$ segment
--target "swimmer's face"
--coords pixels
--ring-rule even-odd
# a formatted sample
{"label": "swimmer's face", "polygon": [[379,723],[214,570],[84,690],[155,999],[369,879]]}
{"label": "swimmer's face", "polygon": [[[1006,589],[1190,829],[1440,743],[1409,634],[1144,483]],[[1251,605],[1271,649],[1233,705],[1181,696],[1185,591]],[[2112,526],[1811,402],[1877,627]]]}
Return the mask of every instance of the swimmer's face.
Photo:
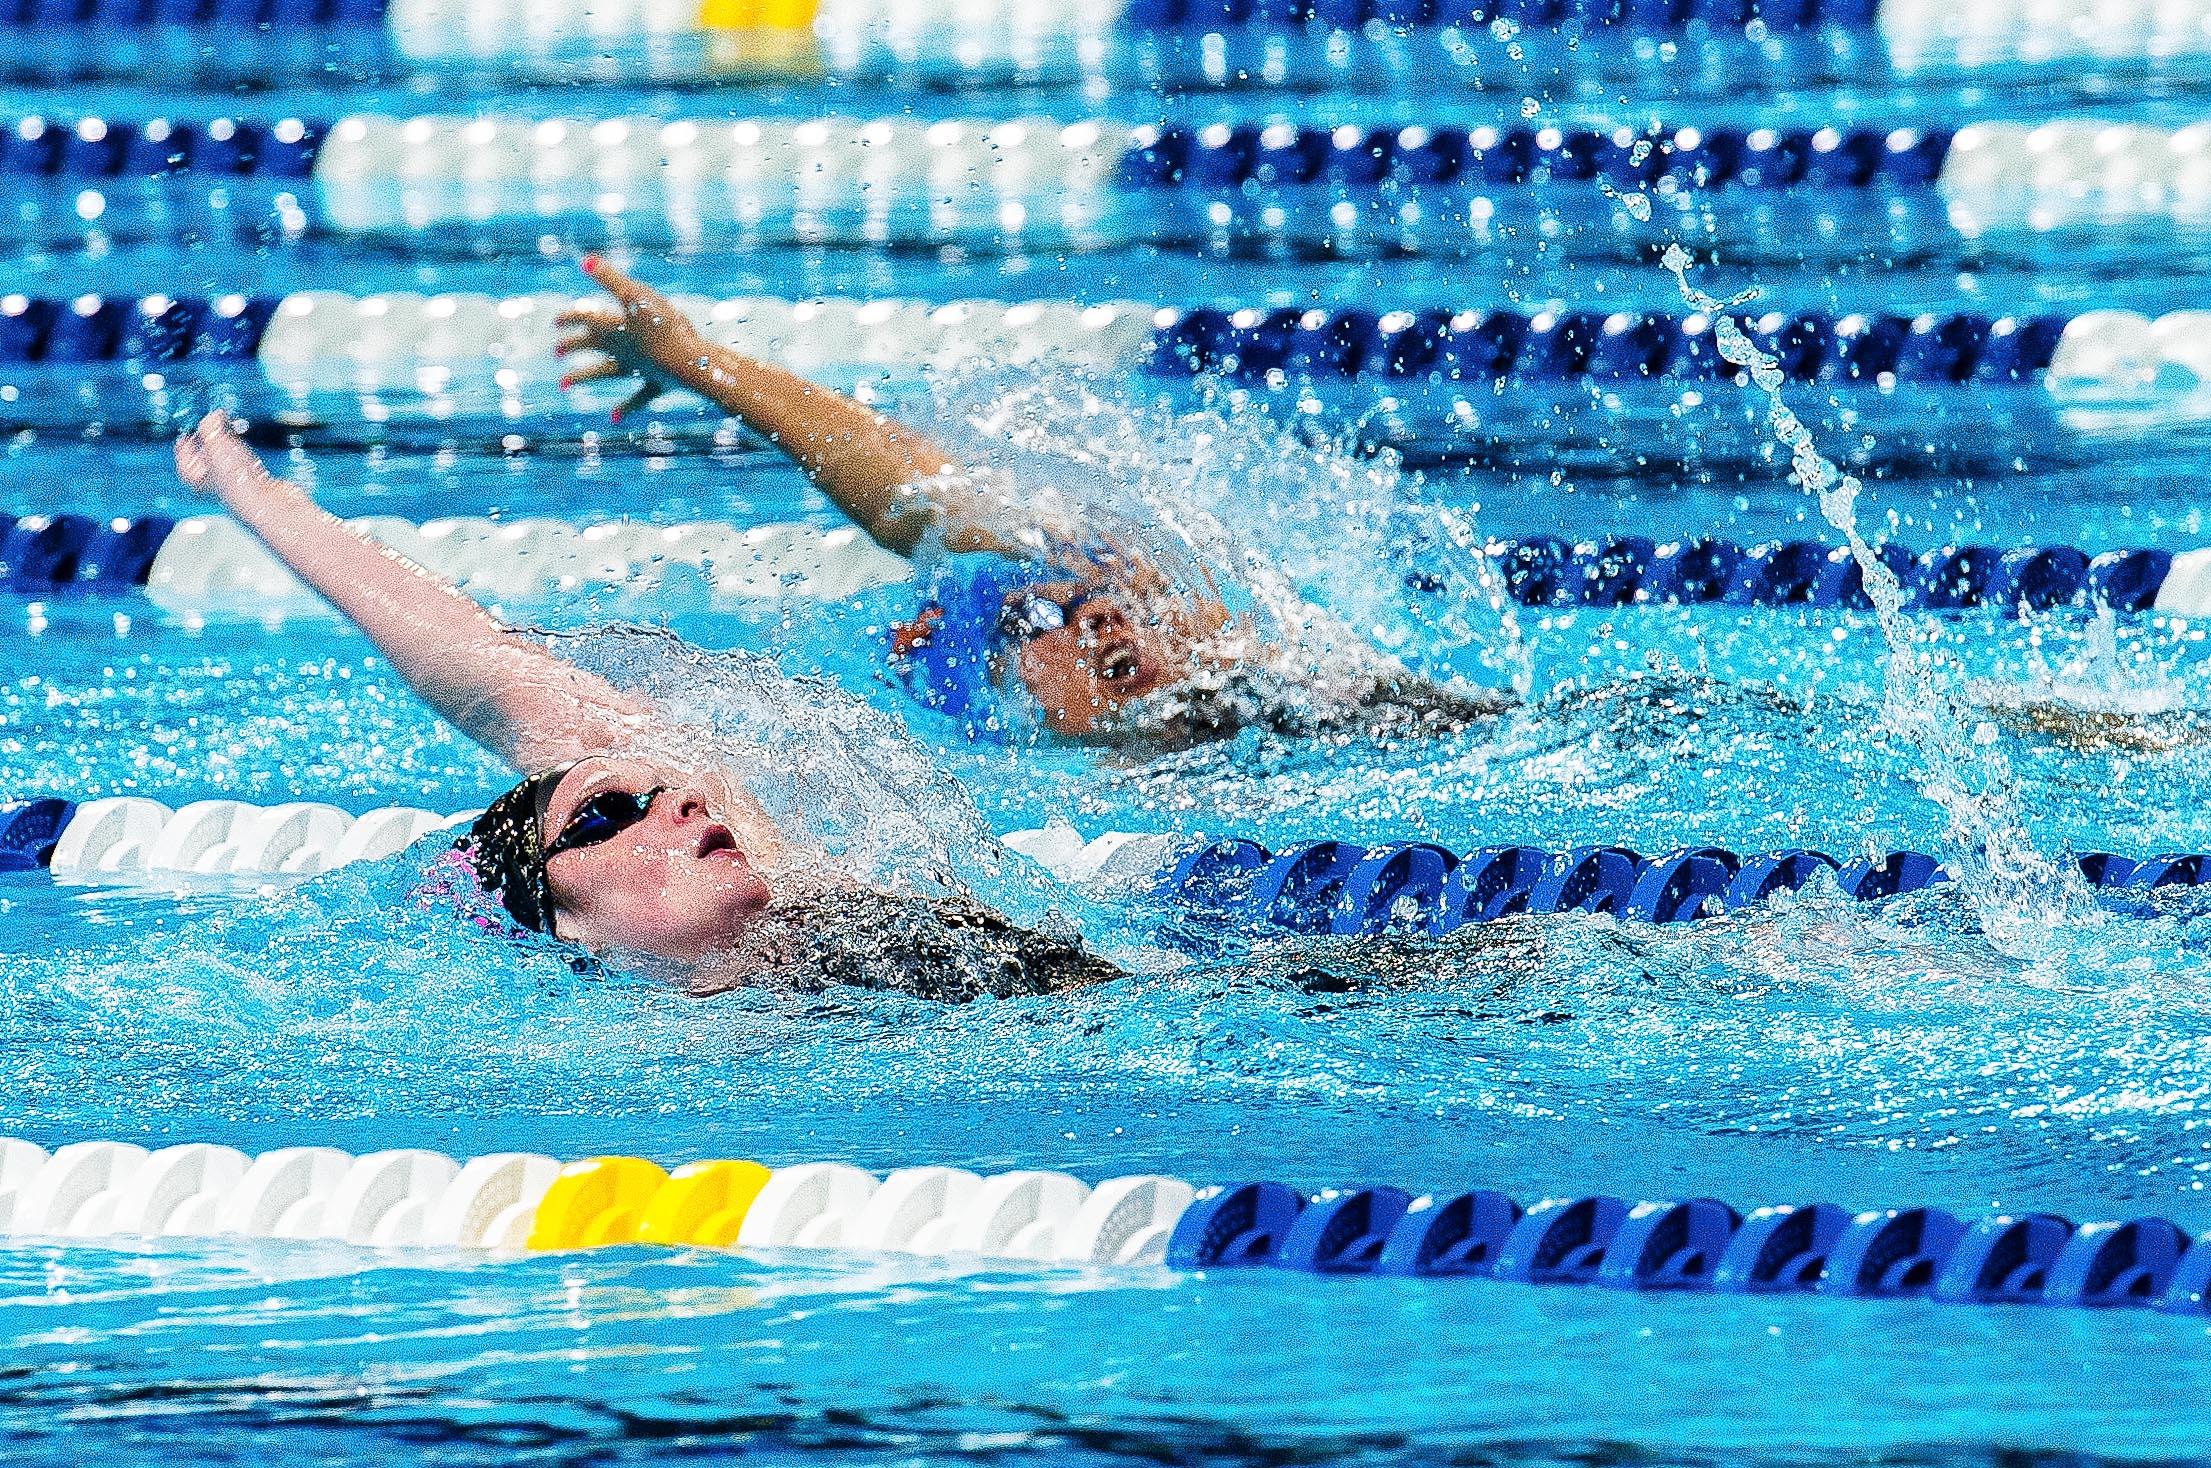
{"label": "swimmer's face", "polygon": [[557,783],[546,804],[543,827],[550,850],[564,832],[587,832],[610,806],[598,797],[617,796],[611,808],[624,811],[618,797],[656,791],[640,818],[603,839],[561,850],[548,860],[545,871],[556,902],[555,935],[594,949],[617,947],[677,960],[694,960],[729,946],[770,900],[771,892],[740,847],[732,830],[713,816],[704,794],[675,773],[637,761],[596,758],[582,761]]}
{"label": "swimmer's face", "polygon": [[1019,679],[1039,706],[1045,725],[1060,736],[1083,737],[1123,706],[1181,679],[1185,667],[1160,626],[1133,613],[1127,601],[1117,594],[1069,583],[1038,588],[1038,593],[1067,609],[1065,624],[1027,636],[1019,643],[1014,660]]}

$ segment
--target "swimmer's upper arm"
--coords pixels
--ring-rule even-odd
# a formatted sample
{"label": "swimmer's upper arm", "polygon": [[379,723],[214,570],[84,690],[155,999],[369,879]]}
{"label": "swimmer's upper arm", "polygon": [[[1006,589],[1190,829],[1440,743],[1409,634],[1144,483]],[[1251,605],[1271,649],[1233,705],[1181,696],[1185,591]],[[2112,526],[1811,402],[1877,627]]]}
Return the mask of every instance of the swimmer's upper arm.
{"label": "swimmer's upper arm", "polygon": [[448,721],[523,771],[533,770],[625,744],[655,718],[649,705],[551,653],[541,642],[508,628],[460,590],[320,509],[299,485],[272,477],[220,414],[212,414],[178,444],[178,467],[190,483],[209,489],[291,569],[365,633],[406,682]]}
{"label": "swimmer's upper arm", "polygon": [[[481,670],[458,677],[450,689],[414,686],[459,729],[524,773],[627,746],[658,721],[656,711],[645,701],[620,693],[604,680],[518,638],[524,654],[487,678]],[[477,649],[477,655],[489,661],[505,661],[503,647]]]}

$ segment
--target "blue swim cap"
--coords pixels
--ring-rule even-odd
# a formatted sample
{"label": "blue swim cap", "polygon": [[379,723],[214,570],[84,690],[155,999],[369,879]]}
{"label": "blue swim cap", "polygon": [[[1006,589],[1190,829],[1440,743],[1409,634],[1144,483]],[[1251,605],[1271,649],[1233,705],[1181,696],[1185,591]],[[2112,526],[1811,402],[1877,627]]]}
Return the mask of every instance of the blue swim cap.
{"label": "blue swim cap", "polygon": [[1069,572],[1052,566],[983,553],[948,556],[940,563],[913,622],[893,630],[888,662],[908,692],[925,706],[962,723],[969,739],[1003,743],[1008,732],[991,675],[991,662],[1007,641],[1000,624],[1006,598],[1027,587],[1069,579]]}

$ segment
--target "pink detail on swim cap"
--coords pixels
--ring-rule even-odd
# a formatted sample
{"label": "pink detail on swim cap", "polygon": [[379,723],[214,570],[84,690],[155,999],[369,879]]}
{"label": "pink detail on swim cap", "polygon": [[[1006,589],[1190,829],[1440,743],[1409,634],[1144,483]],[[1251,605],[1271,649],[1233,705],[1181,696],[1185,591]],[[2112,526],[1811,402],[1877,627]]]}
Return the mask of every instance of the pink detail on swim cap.
{"label": "pink detail on swim cap", "polygon": [[447,907],[458,917],[486,931],[514,937],[528,931],[513,922],[501,903],[485,886],[466,850],[456,847],[444,851],[430,862],[414,892],[424,907]]}

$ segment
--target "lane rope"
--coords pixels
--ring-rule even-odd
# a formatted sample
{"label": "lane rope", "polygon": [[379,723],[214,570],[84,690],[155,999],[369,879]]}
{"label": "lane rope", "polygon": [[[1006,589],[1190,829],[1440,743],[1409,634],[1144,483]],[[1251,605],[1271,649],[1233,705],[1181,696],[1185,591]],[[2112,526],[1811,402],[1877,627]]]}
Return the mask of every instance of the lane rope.
{"label": "lane rope", "polygon": [[1548,1198],[1526,1206],[1493,1189],[1416,1196],[1391,1186],[1337,1188],[1310,1195],[1267,1181],[1197,1187],[1176,1177],[1143,1173],[1090,1184],[1063,1172],[1024,1169],[987,1176],[952,1166],[911,1166],[878,1175],[842,1162],[804,1162],[774,1168],[746,1159],[699,1160],[668,1169],[641,1157],[606,1154],[563,1163],[543,1154],[508,1152],[461,1159],[418,1148],[353,1155],[332,1147],[289,1147],[251,1156],[227,1146],[191,1142],[157,1149],[98,1139],[46,1148],[0,1137],[0,1235],[7,1245],[209,1239],[323,1240],[385,1251],[424,1249],[541,1253],[623,1246],[800,1250],[1205,1271],[1262,1266],[1307,1273],[1499,1280],[1524,1284],[1723,1294],[1817,1293],[1834,1297],[1931,1299],[1942,1303],[2138,1307],[2201,1315],[2211,1294],[2211,1243],[2156,1215],[2081,1225],[2051,1213],[1966,1218],[1929,1206],[1850,1211],[1824,1201],[1739,1210],[1712,1198],[1634,1202],[1605,1194]]}
{"label": "lane rope", "polygon": [[1539,219],[1608,221],[1605,236],[1657,242],[1687,231],[1754,248],[1788,212],[1791,236],[1815,234],[1819,219],[1847,220],[1896,248],[1954,248],[1978,238],[2094,229],[2108,248],[2114,225],[2211,220],[2211,124],[2164,127],[2084,117],[1928,129],[1850,125],[1665,129],[1430,125],[1316,128],[1281,122],[1136,127],[1101,118],[565,117],[353,114],[334,118],[185,120],[20,116],[0,129],[0,165],[37,219],[124,234],[177,221],[204,230],[211,186],[229,211],[263,209],[284,237],[319,229],[349,234],[493,233],[590,218],[678,240],[730,234],[810,243],[1061,242],[1080,247],[1317,247],[1331,253],[1466,253]]}
{"label": "lane rope", "polygon": [[[1304,841],[1276,851],[1242,838],[1205,843],[1159,834],[1108,833],[1086,841],[1068,827],[1008,833],[1004,844],[1072,885],[1114,890],[1172,905],[1184,916],[1244,930],[1368,936],[1389,932],[1440,935],[1466,925],[1525,915],[1609,914],[1619,920],[1669,925],[1737,912],[1824,878],[1852,900],[1872,903],[1949,881],[1937,858],[1905,849],[1842,859],[1804,848],[1751,854],[1698,845],[1647,856],[1622,845],[1552,849],[1498,844],[1463,853],[1429,842]],[[167,882],[191,876],[313,874],[360,860],[380,860],[472,818],[399,805],[355,815],[327,802],[297,801],[265,806],[217,797],[173,808],[146,796],[83,799],[40,797],[0,804],[0,871],[47,871],[64,883]],[[2211,884],[2211,854],[2179,852],[2138,858],[2096,851],[2076,860],[2089,883],[2139,900],[2165,887]]]}
{"label": "lane rope", "polygon": [[2211,45],[2206,0],[2172,0],[2115,16],[2094,0],[2061,0],[2025,8],[1995,0],[1229,0],[586,0],[83,0],[9,6],[0,23],[27,43],[12,64],[33,74],[110,75],[172,61],[190,75],[279,76],[283,60],[310,59],[377,76],[496,64],[528,73],[644,76],[673,81],[828,74],[851,80],[917,78],[975,86],[996,79],[1162,81],[1181,86],[1349,84],[1398,70],[1434,84],[1488,78],[1505,68],[1507,39],[1522,49],[1514,60],[1600,71],[1649,70],[1661,42],[1701,73],[1730,66],[1799,80],[1987,72],[2017,66],[2105,77],[2148,71],[2188,74]]}
{"label": "lane rope", "polygon": [[[1741,377],[1720,355],[1706,314],[1626,311],[1164,307],[1130,300],[1100,303],[674,297],[710,338],[804,373],[856,369],[909,373],[980,362],[1058,366],[1169,379],[1211,374],[1235,383],[1279,387],[1350,383],[1415,398],[1426,388],[1460,392],[1663,389],[1674,394]],[[287,393],[461,392],[560,403],[555,317],[589,298],[554,292],[510,296],[309,291],[278,298],[0,294],[0,365],[121,363],[141,371],[223,371],[254,362],[270,386]],[[2055,405],[2137,404],[2150,395],[2183,396],[2211,383],[2211,311],[2177,310],[2158,317],[2098,308],[2065,317],[1764,311],[1743,324],[1790,381],[1873,399],[1911,388],[2017,389]]]}
{"label": "lane rope", "polygon": [[[584,589],[650,586],[687,567],[718,597],[733,599],[795,595],[837,600],[912,577],[908,561],[880,549],[854,528],[699,521],[664,527],[630,520],[577,524],[553,518],[448,517],[424,523],[384,516],[355,518],[347,524],[487,600],[502,604],[544,601]],[[66,514],[0,517],[0,590],[32,598],[142,591],[163,610],[182,616],[235,609],[266,619],[324,614],[326,607],[247,532],[226,517],[95,517]],[[1688,606],[1833,608],[1868,606],[1861,571],[1845,549],[1810,540],[1743,545],[1717,536],[1661,543],[1644,536],[1611,536],[1580,542],[1539,536],[1489,541],[1483,548],[1512,599],[1529,608]],[[2211,613],[2211,548],[2184,551],[2132,548],[2091,554],[2070,546],[1950,546],[1919,552],[1886,543],[1879,552],[1901,583],[1908,606],[1933,612],[1985,608],[2012,614],[2070,609],[2194,616]],[[1423,596],[1451,591],[1434,573],[1407,572],[1407,589]]]}

